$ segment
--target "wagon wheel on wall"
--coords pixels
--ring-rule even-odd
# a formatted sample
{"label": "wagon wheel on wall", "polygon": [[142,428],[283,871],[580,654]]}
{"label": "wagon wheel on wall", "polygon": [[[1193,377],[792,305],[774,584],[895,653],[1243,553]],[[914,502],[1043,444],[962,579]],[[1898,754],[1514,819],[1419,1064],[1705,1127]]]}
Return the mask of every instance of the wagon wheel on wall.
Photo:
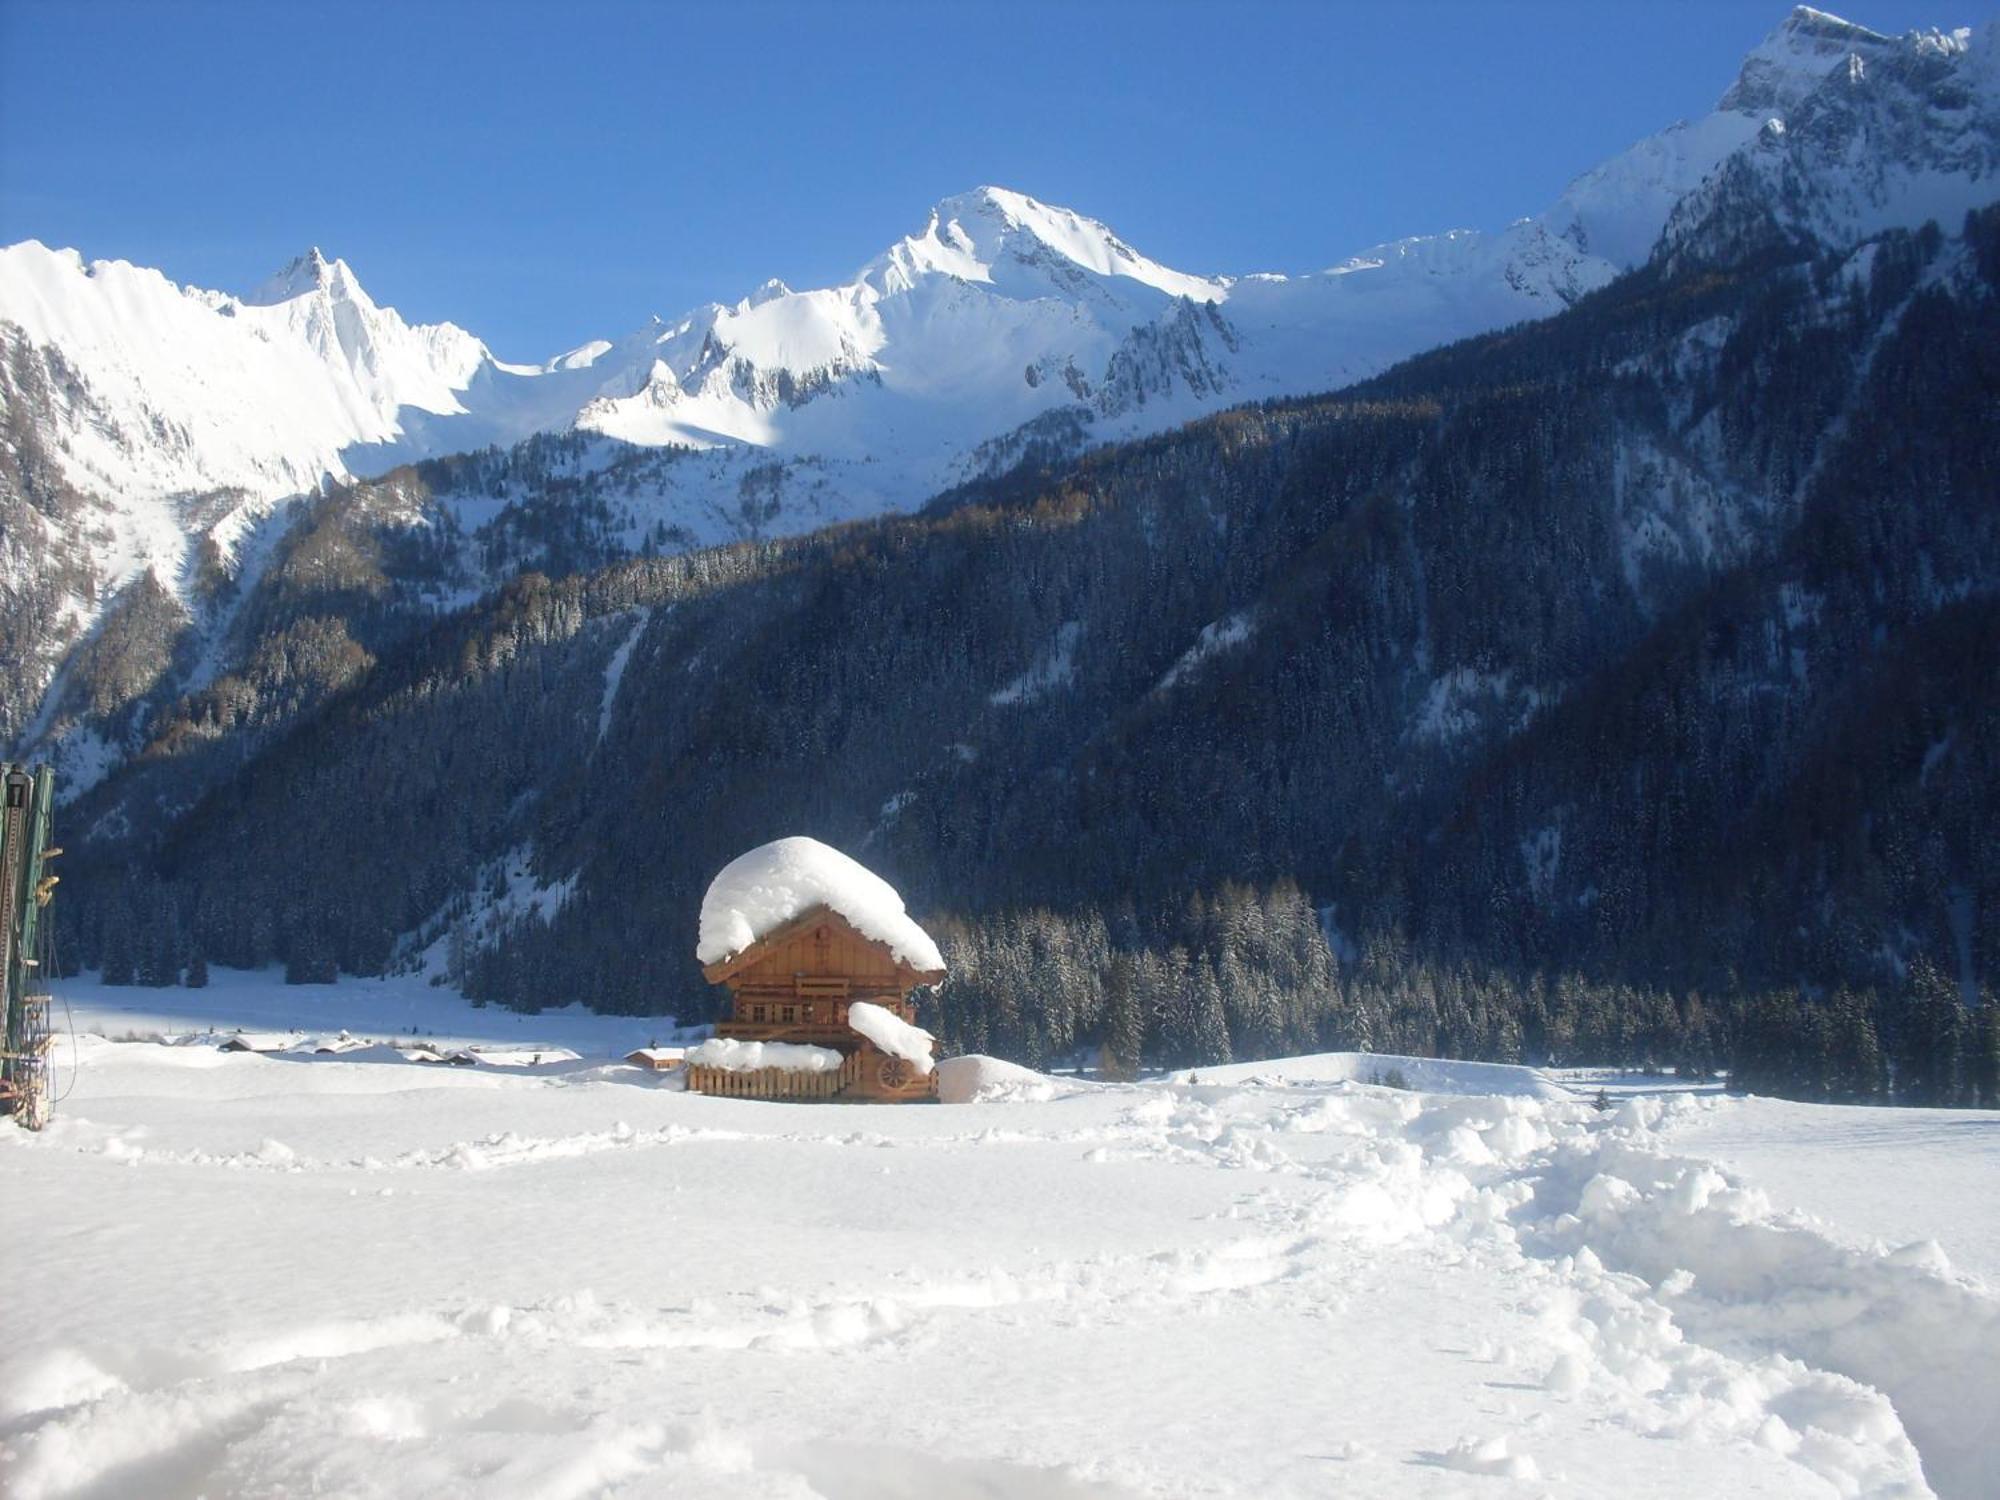
{"label": "wagon wheel on wall", "polygon": [[911,1080],[912,1072],[907,1061],[899,1057],[889,1056],[882,1059],[877,1068],[877,1079],[881,1087],[890,1091],[898,1091],[906,1087]]}

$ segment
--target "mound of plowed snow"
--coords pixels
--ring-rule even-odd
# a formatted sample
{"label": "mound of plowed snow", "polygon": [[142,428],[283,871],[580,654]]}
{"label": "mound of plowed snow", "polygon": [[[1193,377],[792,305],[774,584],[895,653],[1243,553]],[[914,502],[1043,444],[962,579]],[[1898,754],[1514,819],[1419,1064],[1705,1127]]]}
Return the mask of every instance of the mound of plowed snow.
{"label": "mound of plowed snow", "polygon": [[1220,1086],[1315,1084],[1345,1082],[1399,1086],[1426,1093],[1518,1096],[1563,1101],[1575,1097],[1534,1069],[1525,1066],[1368,1053],[1335,1052],[1187,1070],[1172,1075],[1174,1081]]}

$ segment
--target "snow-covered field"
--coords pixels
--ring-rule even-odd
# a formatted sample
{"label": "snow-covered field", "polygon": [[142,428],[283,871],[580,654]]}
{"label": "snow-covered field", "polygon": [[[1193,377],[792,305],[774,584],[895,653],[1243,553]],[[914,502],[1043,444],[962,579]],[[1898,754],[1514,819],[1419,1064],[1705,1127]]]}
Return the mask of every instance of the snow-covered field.
{"label": "snow-covered field", "polygon": [[[533,1015],[470,1004],[453,989],[433,985],[421,974],[364,979],[344,977],[338,986],[283,984],[280,970],[246,971],[216,967],[207,986],[198,989],[103,986],[90,976],[67,980],[59,986],[54,1029],[74,1028],[114,1039],[147,1039],[203,1032],[295,1033],[302,1039],[336,1035],[343,1030],[370,1041],[420,1043],[436,1046],[562,1046],[588,1057],[615,1057],[675,1034],[672,1018],[603,1015],[573,1003]],[[58,1093],[68,1079],[59,1068]]]}
{"label": "snow-covered field", "polygon": [[[430,989],[343,985],[297,1016],[303,993],[234,975],[206,991],[80,993],[79,1027],[119,1035],[143,1019],[571,1046],[583,1062],[530,1072],[224,1051],[87,1037],[64,1045],[60,1082],[75,1085],[39,1138],[1,1126],[0,1490],[11,1496],[1966,1496],[1993,1494],[1992,1426],[2000,1407],[2000,1304],[1991,1285],[2000,1118],[1820,1108],[1690,1095],[1624,1097],[1604,1113],[1528,1071],[1337,1057],[1199,1073],[1198,1080],[1093,1087],[965,1061],[944,1063],[947,1106],[770,1105],[692,1096],[607,1059],[658,1025],[564,1014],[518,1021]],[[1379,1061],[1434,1092],[1355,1082]]]}

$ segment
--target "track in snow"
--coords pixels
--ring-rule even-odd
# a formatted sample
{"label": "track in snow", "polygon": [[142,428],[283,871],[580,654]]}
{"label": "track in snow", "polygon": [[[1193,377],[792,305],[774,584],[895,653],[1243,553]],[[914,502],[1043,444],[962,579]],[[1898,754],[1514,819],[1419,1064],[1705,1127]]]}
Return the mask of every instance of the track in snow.
{"label": "track in snow", "polygon": [[616,1072],[553,1083],[236,1056],[192,1071],[161,1048],[89,1044],[70,1112],[42,1139],[0,1133],[0,1189],[45,1235],[0,1261],[29,1314],[0,1373],[0,1484],[17,1496],[206,1493],[892,1495],[1070,1496],[1543,1493],[1917,1496],[1979,1494],[1984,1396],[2000,1388],[2000,1303],[1924,1247],[1894,1254],[1847,1247],[1705,1162],[1673,1153],[1668,1133],[1715,1102],[1633,1099],[1608,1115],[1556,1099],[1419,1095],[1347,1083],[1040,1088],[962,1107],[812,1109],[694,1098]]}

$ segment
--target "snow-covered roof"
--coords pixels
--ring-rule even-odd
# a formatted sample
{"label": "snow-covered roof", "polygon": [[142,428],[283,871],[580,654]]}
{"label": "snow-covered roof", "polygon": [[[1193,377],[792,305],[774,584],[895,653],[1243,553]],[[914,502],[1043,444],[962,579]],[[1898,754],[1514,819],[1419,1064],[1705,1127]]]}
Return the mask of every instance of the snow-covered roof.
{"label": "snow-covered roof", "polygon": [[294,1052],[312,1054],[341,1054],[360,1050],[368,1046],[367,1042],[342,1030],[337,1036],[309,1038],[285,1049]]}
{"label": "snow-covered roof", "polygon": [[569,1048],[558,1046],[537,1047],[468,1047],[451,1052],[448,1061],[492,1067],[533,1067],[581,1060],[579,1054]]}
{"label": "snow-covered roof", "polygon": [[648,1046],[632,1049],[625,1054],[626,1060],[640,1059],[653,1064],[678,1062],[685,1058],[688,1048],[681,1046]]}
{"label": "snow-covered roof", "polygon": [[919,971],[940,972],[946,965],[933,939],[906,913],[901,896],[881,878],[841,852],[806,836],[779,839],[743,854],[723,868],[710,885],[700,912],[697,960],[707,966],[732,958],[780,927],[818,905],[833,910],[867,938],[884,944],[898,960]]}
{"label": "snow-covered roof", "polygon": [[238,1032],[227,1037],[219,1044],[221,1050],[253,1052],[263,1054],[282,1052],[295,1046],[301,1038],[295,1033],[272,1033]]}

